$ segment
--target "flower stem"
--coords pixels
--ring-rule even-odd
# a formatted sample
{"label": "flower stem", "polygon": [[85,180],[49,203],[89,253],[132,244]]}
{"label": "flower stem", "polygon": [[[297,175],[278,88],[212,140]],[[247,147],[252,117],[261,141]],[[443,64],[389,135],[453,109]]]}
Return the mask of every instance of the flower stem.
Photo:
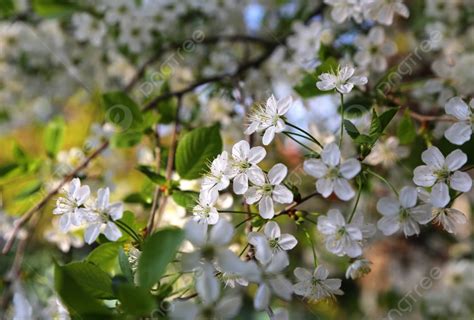
{"label": "flower stem", "polygon": [[285,121],[285,125],[286,124],[291,127],[303,133],[315,143],[320,147],[323,148],[323,145],[315,138],[308,132],[306,130],[302,129],[295,125],[294,125],[287,121]]}
{"label": "flower stem", "polygon": [[283,132],[283,134],[284,134],[291,139],[301,146],[313,153],[317,153],[316,151],[300,142],[301,141],[296,140],[296,139],[286,132]]}
{"label": "flower stem", "polygon": [[374,172],[369,169],[366,169],[367,172],[372,175],[376,177],[382,181],[388,186],[392,189],[391,190],[397,195],[398,198],[399,194],[397,190],[396,190],[394,186],[383,177],[378,174]]}
{"label": "flower stem", "polygon": [[339,147],[341,150],[343,137],[344,123],[344,109],[343,104],[344,106],[344,100],[342,92],[340,95],[340,109],[341,119],[340,132]]}
{"label": "flower stem", "polygon": [[316,252],[313,239],[312,238],[308,231],[304,226],[303,228],[305,235],[311,246],[313,255],[313,259],[315,268],[316,268],[318,264],[317,260],[318,261]]}
{"label": "flower stem", "polygon": [[359,183],[358,186],[358,191],[355,203],[351,213],[348,220],[348,223],[352,223],[351,222],[355,214],[360,198],[362,190],[362,183]]}

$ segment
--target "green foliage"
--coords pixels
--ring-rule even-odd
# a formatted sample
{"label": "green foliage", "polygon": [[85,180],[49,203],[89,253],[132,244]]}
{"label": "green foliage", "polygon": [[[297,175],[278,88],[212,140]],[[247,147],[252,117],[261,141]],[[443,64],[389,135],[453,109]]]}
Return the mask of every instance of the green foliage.
{"label": "green foliage", "polygon": [[317,67],[315,71],[311,73],[307,73],[300,82],[300,83],[293,88],[302,98],[308,98],[320,95],[328,94],[331,92],[325,91],[321,91],[316,87],[316,83],[318,80],[318,76],[323,73],[336,71],[338,67],[338,63],[336,59],[332,57],[326,59],[322,64]]}
{"label": "green foliage", "polygon": [[137,145],[141,140],[143,136],[142,132],[136,131],[126,131],[124,132],[118,133],[111,137],[111,145],[116,148],[128,148]]}
{"label": "green foliage", "polygon": [[138,267],[138,277],[140,285],[146,288],[151,288],[154,284],[158,282],[165,271],[168,264],[174,259],[182,241],[184,240],[184,233],[181,229],[171,227],[167,228],[164,228],[149,236],[144,243],[142,254],[140,255]]}
{"label": "green foliage", "polygon": [[96,248],[87,256],[86,261],[94,264],[100,268],[105,271],[112,271],[117,264],[119,251],[121,247],[121,243],[115,242],[109,242],[101,245]]}
{"label": "green foliage", "polygon": [[408,112],[406,112],[403,117],[398,126],[397,131],[397,135],[399,139],[401,144],[411,144],[416,138],[416,129],[415,124],[413,120],[410,116]]}
{"label": "green foliage", "polygon": [[120,269],[125,278],[129,281],[127,282],[133,283],[133,275],[131,267],[128,258],[123,249],[124,248],[119,248],[118,255]]}
{"label": "green foliage", "polygon": [[343,107],[346,117],[359,117],[366,113],[366,112],[370,111],[373,105],[373,100],[370,96],[359,94],[360,95],[355,95],[346,101],[344,101]]}
{"label": "green foliage", "polygon": [[176,155],[176,169],[181,178],[190,180],[200,178],[206,170],[208,165],[222,150],[222,141],[218,125],[213,125],[215,126],[198,128],[191,131],[184,135],[177,146]]}
{"label": "green foliage", "polygon": [[55,288],[61,299],[71,313],[73,317],[85,319],[107,319],[111,312],[105,306],[99,299],[111,299],[115,297],[112,291],[112,282],[110,277],[98,267],[88,262],[75,262],[62,266],[56,265],[54,275]]}
{"label": "green foliage", "polygon": [[41,181],[37,180],[31,182],[23,188],[21,192],[15,195],[14,199],[17,200],[23,200],[29,198],[29,197],[34,195],[41,190],[42,186],[43,185]]}
{"label": "green foliage", "polygon": [[195,205],[197,200],[199,196],[199,193],[192,191],[186,191],[177,190],[173,191],[172,196],[173,200],[179,205],[185,208],[191,208]]}
{"label": "green foliage", "polygon": [[72,14],[79,9],[79,5],[73,1],[69,0],[33,0],[32,3],[34,12],[38,15],[45,18],[53,18],[58,17],[67,16]]}
{"label": "green foliage", "polygon": [[56,156],[60,149],[63,143],[65,130],[65,125],[63,117],[57,117],[51,121],[47,126],[45,130],[44,137],[44,142],[46,151],[48,156],[52,158]]}
{"label": "green foliage", "polygon": [[117,91],[103,94],[102,97],[103,106],[104,106],[106,120],[119,126],[124,130],[133,129],[140,129],[144,123],[141,111],[137,104],[124,92]]}
{"label": "green foliage", "polygon": [[117,297],[121,304],[121,308],[128,314],[136,316],[146,316],[150,314],[156,306],[153,296],[148,292],[148,290],[141,287],[137,287],[132,284],[128,283],[119,283],[115,286],[115,290]]}
{"label": "green foliage", "polygon": [[165,184],[166,182],[166,178],[158,173],[154,172],[151,167],[143,165],[141,165],[136,167],[136,169],[142,173],[151,181],[156,184],[161,185]]}
{"label": "green foliage", "polygon": [[356,126],[349,120],[345,119],[344,122],[344,127],[347,133],[352,139],[356,139],[360,134],[360,133]]}

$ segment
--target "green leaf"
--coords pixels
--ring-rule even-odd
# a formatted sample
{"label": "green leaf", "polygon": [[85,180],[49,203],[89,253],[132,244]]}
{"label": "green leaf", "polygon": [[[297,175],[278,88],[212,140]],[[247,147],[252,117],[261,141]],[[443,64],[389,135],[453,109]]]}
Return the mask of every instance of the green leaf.
{"label": "green leaf", "polygon": [[370,136],[372,142],[370,143],[374,144],[382,134],[382,125],[380,120],[375,110],[373,110],[372,115],[371,124],[369,130],[369,138]]}
{"label": "green leaf", "polygon": [[[106,274],[103,277],[103,271],[91,264],[82,262],[78,262],[63,266],[55,265],[54,277],[55,289],[73,317],[76,318],[96,319],[108,319],[109,311],[102,302],[95,297],[98,295],[100,296],[105,291],[96,289],[97,284],[92,288],[88,287],[88,283],[97,281],[103,284],[104,280],[98,278],[105,277],[106,285],[110,285],[110,291],[106,289],[105,296],[109,297],[112,290],[110,277]],[[98,270],[98,274],[94,272]]]}
{"label": "green leaf", "polygon": [[373,100],[369,97],[364,95],[356,95],[345,101],[343,106],[344,112],[347,117],[351,117],[353,118],[360,117],[367,112],[371,110],[373,104]]}
{"label": "green leaf", "polygon": [[126,283],[120,283],[116,285],[116,289],[117,297],[121,304],[122,309],[127,313],[136,316],[149,316],[154,309],[156,308],[156,304],[152,296],[147,289],[141,287],[137,287],[132,284]]}
{"label": "green leaf", "polygon": [[48,156],[52,158],[56,156],[60,149],[62,145],[64,139],[65,125],[64,121],[62,117],[57,117],[50,122],[47,126],[45,130],[44,137],[44,142],[46,151]]}
{"label": "green leaf", "polygon": [[411,144],[416,138],[416,133],[417,135],[416,128],[414,122],[410,116],[408,112],[406,113],[405,113],[398,126],[397,131],[397,135],[399,139],[401,144]]}
{"label": "green leaf", "polygon": [[157,110],[159,115],[160,115],[159,123],[166,124],[168,124],[174,121],[175,122],[177,105],[175,99],[171,98],[163,101],[161,101],[157,104],[156,109]]}
{"label": "green leaf", "polygon": [[184,135],[178,144],[176,152],[176,169],[181,178],[190,180],[199,178],[206,170],[208,165],[222,150],[222,141],[218,126],[216,125],[210,127],[198,128]]}
{"label": "green leaf", "polygon": [[105,271],[109,271],[113,270],[116,265],[118,260],[119,249],[121,248],[121,244],[116,242],[109,242],[101,245],[96,248],[87,256],[86,261],[94,264],[98,266]]}
{"label": "green leaf", "polygon": [[344,121],[344,127],[349,136],[353,139],[356,139],[360,134],[360,133],[356,126],[350,121],[346,119]]}
{"label": "green leaf", "polygon": [[137,170],[144,174],[145,175],[153,182],[159,185],[162,185],[166,183],[166,178],[159,174],[153,171],[151,167],[143,165],[139,165],[141,166],[137,166]]}
{"label": "green leaf", "polygon": [[379,117],[380,122],[382,131],[385,130],[385,129],[390,123],[399,110],[399,108],[391,108],[386,111],[382,113]]}
{"label": "green leaf", "polygon": [[172,196],[173,200],[179,205],[185,208],[192,208],[196,203],[199,196],[199,192],[190,191],[186,191],[177,190],[173,191]]}
{"label": "green leaf", "polygon": [[18,164],[14,163],[7,163],[0,166],[0,178],[2,178],[12,172],[17,168],[18,168]]}
{"label": "green leaf", "polygon": [[119,248],[119,263],[121,271],[128,281],[128,282],[133,283],[133,274],[128,258],[123,249],[124,248]]}
{"label": "green leaf", "polygon": [[15,11],[15,5],[14,0],[1,0],[0,3],[0,18],[5,18],[11,16]]}
{"label": "green leaf", "polygon": [[22,200],[27,198],[35,194],[40,191],[42,186],[42,182],[40,181],[32,181],[34,182],[30,183],[22,189],[22,191],[16,195],[15,195],[14,199],[17,200]]}
{"label": "green leaf", "polygon": [[105,116],[106,120],[120,127],[124,130],[133,129],[141,129],[143,122],[142,112],[136,103],[124,92],[117,91],[103,94],[102,99],[105,110]]}
{"label": "green leaf", "polygon": [[132,193],[127,195],[123,200],[124,202],[129,203],[137,204],[141,204],[145,206],[148,206],[152,204],[152,198],[150,197],[148,197],[141,193],[135,192],[137,193]]}
{"label": "green leaf", "polygon": [[148,237],[143,246],[143,250],[140,256],[138,266],[138,277],[140,285],[149,288],[159,281],[161,277],[164,273],[168,264],[174,259],[182,241],[184,240],[184,233],[181,229],[171,227],[160,230]]}
{"label": "green leaf", "polygon": [[317,67],[315,71],[311,73],[307,73],[300,82],[300,83],[293,88],[302,98],[308,98],[320,95],[329,94],[332,92],[328,91],[323,91],[319,90],[316,86],[316,82],[318,81],[318,77],[323,73],[336,71],[338,67],[338,63],[336,59],[332,57],[326,59],[322,64]]}
{"label": "green leaf", "polygon": [[68,0],[33,0],[33,9],[37,15],[47,18],[61,17],[69,15],[80,9],[78,4]]}
{"label": "green leaf", "polygon": [[118,133],[112,136],[111,141],[111,145],[116,148],[128,148],[136,145],[139,144],[143,136],[143,133],[138,131],[127,131],[119,133]]}

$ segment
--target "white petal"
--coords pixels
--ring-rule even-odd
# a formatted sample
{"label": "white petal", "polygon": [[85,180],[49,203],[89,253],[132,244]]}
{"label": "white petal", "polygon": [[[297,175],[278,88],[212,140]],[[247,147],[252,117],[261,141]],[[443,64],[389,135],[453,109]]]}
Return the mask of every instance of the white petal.
{"label": "white petal", "polygon": [[323,74],[319,76],[320,81],[317,82],[316,85],[318,89],[322,91],[326,91],[334,89],[336,86],[337,77],[335,75],[327,73],[323,73]]}
{"label": "white petal", "polygon": [[464,192],[468,192],[471,190],[472,184],[472,180],[470,176],[467,172],[456,171],[450,178],[450,187],[455,190],[457,191]]}
{"label": "white petal", "polygon": [[278,251],[278,252],[274,254],[270,262],[266,267],[266,272],[268,273],[275,274],[279,273],[289,265],[289,261],[288,254],[284,251]]}
{"label": "white petal", "polygon": [[323,162],[327,165],[331,167],[334,167],[338,165],[340,161],[340,151],[338,146],[334,143],[329,143],[331,144],[326,145],[322,151],[321,154],[321,158]]}
{"label": "white petal", "polygon": [[445,135],[446,139],[452,143],[457,145],[461,145],[470,140],[472,133],[472,127],[470,123],[464,122],[457,122],[452,125],[445,131]]}
{"label": "white petal", "polygon": [[104,234],[107,238],[108,240],[113,241],[117,241],[122,235],[121,231],[120,230],[115,223],[114,223],[110,221],[108,222],[107,223],[104,232]]}
{"label": "white petal", "polygon": [[277,185],[281,183],[286,176],[288,171],[287,167],[284,165],[280,163],[278,163],[271,168],[268,174],[268,178],[271,184],[273,185]]}
{"label": "white petal", "polygon": [[356,70],[352,67],[348,65],[346,65],[341,67],[338,73],[339,79],[343,81],[346,81],[351,78],[355,71]]}
{"label": "white petal", "polygon": [[267,308],[269,304],[270,300],[271,294],[270,288],[264,283],[262,283],[258,288],[254,298],[254,306],[256,310],[263,310]]}
{"label": "white petal", "polygon": [[196,247],[201,247],[206,243],[208,226],[205,224],[201,224],[191,220],[189,221],[188,221],[184,227],[186,238],[187,239]]}
{"label": "white petal", "polygon": [[384,235],[391,235],[398,231],[400,228],[400,223],[398,219],[398,216],[383,216],[377,223],[377,225],[378,229],[382,231]]}
{"label": "white petal", "polygon": [[285,115],[291,106],[292,102],[292,98],[291,96],[287,96],[287,97],[280,99],[277,103],[277,111],[278,115]]}
{"label": "white petal", "polygon": [[468,159],[466,154],[457,148],[456,150],[452,151],[446,158],[445,164],[450,171],[455,171],[459,169],[466,163]]}
{"label": "white petal", "polygon": [[471,116],[471,112],[468,105],[459,97],[453,97],[446,103],[445,108],[446,113],[455,117],[460,120],[469,120],[470,116]]}
{"label": "white petal", "polygon": [[100,230],[101,224],[93,224],[86,228],[84,235],[84,239],[86,243],[91,244],[96,240],[100,233]]}
{"label": "white petal", "polygon": [[211,228],[209,240],[211,244],[216,245],[224,245],[228,244],[231,240],[234,234],[234,228],[231,223],[224,219],[220,219],[218,223]]}
{"label": "white petal", "polygon": [[353,76],[348,82],[355,85],[361,86],[367,84],[368,80],[367,77],[363,76]]}
{"label": "white petal", "polygon": [[355,196],[355,192],[347,180],[343,178],[337,178],[334,183],[334,192],[340,200],[347,201],[349,200]]}
{"label": "white petal", "polygon": [[114,203],[108,206],[108,213],[110,217],[114,220],[117,220],[122,218],[123,212],[123,204],[121,203]]}
{"label": "white petal", "polygon": [[244,140],[242,140],[238,142],[232,147],[232,154],[233,158],[239,161],[243,161],[247,160],[248,154],[249,156],[250,147],[248,142]]}
{"label": "white petal", "polygon": [[248,159],[249,163],[253,164],[257,164],[258,163],[264,159],[266,155],[266,151],[263,147],[257,146],[259,147],[255,147],[251,148],[249,154]]}
{"label": "white petal", "polygon": [[347,179],[351,179],[357,175],[360,171],[361,170],[361,166],[359,161],[355,159],[349,159],[347,160],[341,164],[340,168],[340,172],[343,177]]}
{"label": "white petal", "polygon": [[204,304],[208,305],[214,302],[218,299],[220,291],[220,287],[219,282],[214,275],[212,267],[205,265],[202,270],[203,271],[197,274],[196,281],[196,290]]}
{"label": "white petal", "polygon": [[260,168],[256,166],[253,166],[246,172],[249,179],[252,183],[258,186],[262,186],[265,182],[265,176],[263,172]]}
{"label": "white petal", "polygon": [[244,196],[247,204],[253,204],[257,202],[261,199],[262,195],[259,191],[259,189],[255,187],[250,187],[247,191]]}
{"label": "white petal", "polygon": [[78,205],[81,205],[85,203],[89,197],[90,195],[90,190],[89,186],[86,185],[81,187],[75,192],[75,198]]}
{"label": "white petal", "polygon": [[311,280],[313,275],[306,269],[305,268],[297,267],[294,270],[294,274],[299,281],[302,281]]}
{"label": "white petal", "polygon": [[268,239],[272,239],[279,238],[281,235],[280,227],[279,226],[276,222],[272,221],[270,221],[265,225],[264,229],[264,233]]}
{"label": "white petal", "polygon": [[269,280],[271,288],[276,295],[285,300],[290,300],[293,292],[293,286],[291,282],[287,279],[281,275],[278,275],[278,276]]}
{"label": "white petal", "polygon": [[437,178],[433,171],[429,166],[423,165],[415,168],[413,181],[416,185],[425,187],[429,187],[433,185],[436,182]]}
{"label": "white petal", "polygon": [[292,203],[293,201],[293,194],[289,189],[282,185],[278,185],[276,186],[275,186],[272,192],[272,197],[275,202],[283,204]]}
{"label": "white petal", "polygon": [[334,182],[332,179],[322,178],[323,179],[318,179],[316,183],[316,188],[319,193],[325,198],[332,194],[334,186]]}
{"label": "white petal", "polygon": [[80,180],[79,178],[75,178],[73,179],[72,179],[68,186],[68,194],[70,198],[75,198],[75,195],[77,191],[80,187]]}
{"label": "white petal", "polygon": [[250,244],[251,244],[255,247],[256,251],[256,257],[259,262],[263,264],[266,264],[271,260],[272,256],[272,251],[265,236],[263,234],[255,232],[251,232],[248,236],[248,240]]}
{"label": "white petal", "polygon": [[219,315],[225,315],[226,318],[230,319],[236,317],[242,305],[242,297],[239,295],[234,295],[232,296],[225,296],[220,299],[215,308],[215,313]]}
{"label": "white petal", "polygon": [[403,208],[410,208],[415,206],[417,201],[417,192],[416,188],[406,186],[401,189],[400,194],[400,203]]}
{"label": "white petal", "polygon": [[269,196],[263,196],[259,203],[259,215],[265,219],[272,219],[275,213],[274,210],[273,201],[271,197]]}
{"label": "white petal", "polygon": [[397,215],[400,211],[400,203],[395,199],[388,197],[382,197],[377,203],[377,211],[383,215],[386,216],[393,216]]}
{"label": "white petal", "polygon": [[340,84],[336,85],[336,89],[341,93],[343,94],[347,94],[351,92],[354,86],[352,83],[347,83],[343,84]]}
{"label": "white petal", "polygon": [[248,189],[248,178],[246,174],[242,173],[236,176],[233,181],[233,190],[237,195],[241,195],[245,193]]}
{"label": "white petal", "polygon": [[320,265],[315,269],[315,270],[313,274],[314,278],[320,280],[324,280],[328,278],[329,272],[324,266]]}
{"label": "white petal", "polygon": [[436,169],[442,169],[444,165],[445,161],[445,159],[443,155],[437,147],[431,146],[433,147],[430,147],[422,153],[422,159],[425,164]]}
{"label": "white petal", "polygon": [[262,143],[265,145],[266,145],[270,144],[273,140],[275,135],[275,130],[277,129],[273,126],[269,126],[265,131],[264,135],[262,139]]}
{"label": "white petal", "polygon": [[71,215],[72,217],[73,213],[64,213],[59,219],[59,227],[61,231],[65,233],[68,232],[71,226]]}
{"label": "white petal", "polygon": [[279,246],[284,250],[287,251],[292,249],[296,246],[298,242],[294,236],[289,234],[283,234],[278,242]]}
{"label": "white petal", "polygon": [[448,204],[450,200],[449,191],[449,189],[447,185],[443,182],[437,182],[433,187],[431,191],[431,196],[430,196],[433,206],[438,208],[442,208]]}
{"label": "white petal", "polygon": [[108,205],[109,201],[110,192],[109,188],[102,188],[97,191],[97,199],[96,203],[99,210],[104,211]]}
{"label": "white petal", "polygon": [[324,162],[318,159],[311,159],[304,161],[304,171],[310,175],[316,178],[321,178],[327,174],[328,169]]}

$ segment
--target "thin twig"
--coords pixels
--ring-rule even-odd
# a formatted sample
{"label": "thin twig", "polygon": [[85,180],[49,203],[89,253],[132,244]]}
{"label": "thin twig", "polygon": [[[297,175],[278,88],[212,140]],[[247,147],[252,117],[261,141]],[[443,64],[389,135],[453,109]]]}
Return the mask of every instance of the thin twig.
{"label": "thin twig", "polygon": [[10,250],[16,238],[18,233],[23,226],[28,222],[35,213],[43,208],[53,196],[57,194],[61,190],[63,186],[76,176],[80,171],[87,167],[91,160],[98,156],[100,153],[108,147],[109,143],[110,142],[106,141],[97,149],[91,154],[77,167],[68,175],[51,191],[39,202],[33,207],[29,210],[16,221],[14,228],[9,238],[3,248],[2,254],[7,254]]}
{"label": "thin twig", "polygon": [[[153,199],[152,206],[149,219],[147,226],[146,232],[146,236],[150,235],[152,231],[154,224],[155,216],[157,211],[160,194],[161,186],[157,185],[155,189]],[[156,166],[157,173],[161,172],[160,171],[161,165],[161,154],[160,141],[159,130],[158,125],[156,125],[155,132],[156,146],[155,150]]]}

